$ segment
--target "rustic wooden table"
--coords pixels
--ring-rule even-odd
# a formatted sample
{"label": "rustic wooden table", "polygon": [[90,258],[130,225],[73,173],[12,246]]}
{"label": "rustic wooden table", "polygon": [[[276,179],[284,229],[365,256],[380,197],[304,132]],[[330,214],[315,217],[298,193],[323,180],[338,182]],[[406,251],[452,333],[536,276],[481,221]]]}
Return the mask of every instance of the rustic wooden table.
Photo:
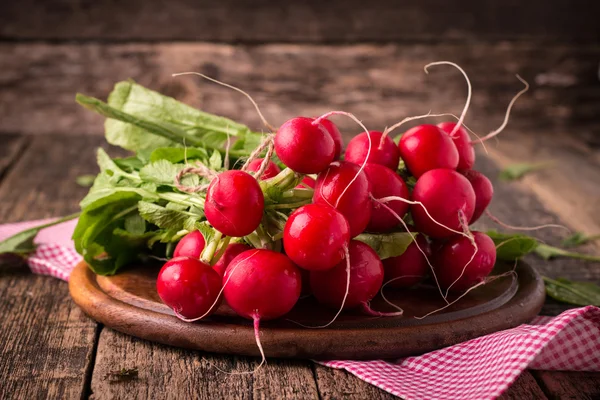
{"label": "rustic wooden table", "polygon": [[[291,10],[272,7],[263,15],[242,1],[206,2],[201,9],[195,0],[179,0],[163,11],[152,2],[131,1],[117,7],[111,2],[25,2],[26,7],[1,6],[0,32],[0,223],[64,215],[75,212],[87,189],[75,185],[76,176],[95,173],[94,147],[107,147],[102,135],[102,119],[74,104],[76,91],[105,98],[116,81],[129,78],[196,106],[260,127],[256,113],[247,101],[235,93],[190,77],[171,78],[170,73],[190,70],[201,71],[251,92],[273,124],[299,114],[318,115],[335,108],[353,112],[372,129],[382,128],[406,116],[434,112],[461,112],[466,87],[458,71],[439,66],[426,76],[421,68],[430,61],[447,59],[461,64],[472,77],[474,95],[466,123],[483,134],[501,123],[507,102],[521,87],[514,74],[519,73],[532,84],[532,91],[519,100],[509,125],[497,143],[488,143],[489,154],[479,153],[477,167],[493,179],[496,191],[491,211],[507,223],[525,226],[556,222],[589,233],[600,232],[600,144],[597,24],[591,9],[593,1],[576,8],[561,0],[555,8],[537,0],[515,20],[513,9],[500,0],[487,8],[477,1],[466,1],[467,18],[442,1],[409,2],[399,11],[394,1],[382,1],[367,10],[362,2],[354,2],[361,15],[352,12],[351,1],[294,3]],[[0,265],[0,398],[388,398],[392,396],[348,374],[301,360],[274,360],[252,375],[227,375],[216,370],[249,371],[259,363],[256,359],[185,351],[132,338],[102,326],[87,318],[70,300],[66,282],[30,274],[23,265]],[[600,399],[600,373],[525,371],[503,397],[518,399],[571,398]],[[527,260],[545,275],[600,282],[600,265],[572,260],[543,261],[531,255]],[[496,180],[499,169],[513,162],[555,161],[554,167],[529,175],[519,182],[506,183]],[[123,368],[138,368],[137,379],[113,383],[109,373]],[[565,235],[561,230],[537,231],[537,237],[556,246]],[[568,307],[549,300],[541,313],[554,316]],[[344,132],[357,132],[352,123],[340,120]],[[583,252],[600,253],[600,245],[583,246]],[[511,35],[498,21],[512,21]],[[579,8],[578,19],[568,17]],[[275,20],[287,30],[276,29]]]}
{"label": "rustic wooden table", "polygon": [[[2,265],[0,272],[0,303],[4,318],[0,330],[0,398],[14,397],[31,398],[74,398],[78,397],[109,398],[219,398],[391,398],[393,397],[344,372],[330,369],[303,360],[270,360],[267,366],[252,375],[227,375],[216,370],[251,371],[259,362],[254,358],[224,356],[177,349],[144,341],[118,333],[87,318],[69,298],[67,284],[48,277],[34,276],[21,265]],[[87,190],[74,184],[76,176],[96,171],[93,153],[97,146],[107,147],[102,137],[92,136],[47,135],[38,136],[7,135],[2,137],[0,155],[0,223],[68,214],[77,210],[77,203]],[[529,371],[524,372],[504,396],[517,399],[534,398],[598,398],[600,394],[600,373],[581,373]],[[565,222],[544,207],[543,203],[522,184],[496,183],[496,195],[492,209],[494,213],[508,222],[529,225],[544,222]],[[532,257],[528,260],[546,274],[598,281],[600,274],[598,265],[568,260],[544,262]],[[115,383],[109,374],[122,368],[138,368],[139,374],[135,380]],[[481,155],[478,161],[480,169],[493,178],[498,174],[497,164]],[[553,315],[565,309],[563,305],[548,300],[542,314]],[[559,232],[540,232],[543,239],[553,244],[560,239]]]}

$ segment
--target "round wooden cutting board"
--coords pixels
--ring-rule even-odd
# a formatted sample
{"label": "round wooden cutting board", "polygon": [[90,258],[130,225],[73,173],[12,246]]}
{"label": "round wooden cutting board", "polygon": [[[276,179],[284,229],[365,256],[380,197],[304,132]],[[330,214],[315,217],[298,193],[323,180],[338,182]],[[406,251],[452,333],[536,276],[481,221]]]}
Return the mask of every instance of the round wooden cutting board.
{"label": "round wooden cutting board", "polygon": [[[311,329],[298,325],[317,326],[329,321],[336,312],[320,305],[311,297],[302,299],[284,319],[261,322],[260,337],[267,357],[284,357],[322,359],[366,359],[395,358],[427,352],[530,321],[540,310],[545,298],[543,282],[537,272],[525,263],[519,263],[516,269],[518,278],[507,276],[473,290],[455,304],[437,313],[422,319],[417,318],[445,305],[436,287],[424,285],[410,290],[385,289],[385,294],[388,300],[402,307],[406,313],[401,317],[375,317],[362,315],[358,312],[344,312],[335,323],[324,329]],[[186,323],[175,317],[170,309],[162,304],[156,292],[155,283],[159,268],[155,266],[134,266],[112,277],[97,276],[83,262],[75,268],[70,278],[69,287],[72,298],[91,318],[115,330],[141,338],[174,346],[219,353],[259,356],[251,322],[237,317],[224,303],[215,315],[194,323]],[[373,309],[381,311],[395,311],[379,297],[370,304]],[[494,275],[512,269],[512,265],[497,265]]]}

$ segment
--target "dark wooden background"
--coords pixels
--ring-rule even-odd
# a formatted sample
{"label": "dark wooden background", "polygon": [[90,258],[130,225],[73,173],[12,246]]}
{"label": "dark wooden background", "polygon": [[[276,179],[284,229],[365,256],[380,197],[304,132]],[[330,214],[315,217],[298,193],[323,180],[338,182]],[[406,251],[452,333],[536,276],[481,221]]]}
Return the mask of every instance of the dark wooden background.
{"label": "dark wooden background", "polygon": [[[162,1],[21,0],[0,2],[0,134],[39,134],[102,135],[102,119],[74,103],[75,92],[106,98],[116,81],[129,78],[211,112],[225,115],[261,129],[258,117],[248,101],[235,92],[192,77],[170,77],[173,72],[200,71],[251,92],[273,125],[299,114],[317,115],[336,108],[355,113],[369,128],[380,129],[410,115],[445,112],[461,113],[467,91],[460,72],[442,65],[425,74],[421,68],[430,61],[449,60],[461,64],[472,79],[474,94],[466,122],[482,134],[500,125],[508,101],[522,87],[514,76],[517,72],[531,83],[531,91],[519,100],[501,140],[487,144],[490,156],[501,166],[520,161],[555,161],[556,168],[525,181],[535,193],[546,198],[551,209],[579,230],[600,232],[600,215],[594,210],[600,202],[600,24],[596,23],[600,2],[592,0],[517,1],[501,0],[448,2],[443,0],[407,1],[314,1],[292,2],[225,0],[217,2],[188,0]],[[352,121],[341,119],[339,123],[348,135],[358,132]]]}
{"label": "dark wooden background", "polygon": [[[239,94],[192,77],[170,77],[173,72],[200,71],[244,89],[254,97],[274,126],[295,115],[316,115],[338,108],[354,113],[371,129],[380,129],[410,115],[445,112],[461,113],[467,87],[459,72],[441,65],[424,75],[423,65],[436,60],[456,61],[467,71],[473,84],[473,100],[466,122],[479,133],[487,133],[501,123],[507,103],[521,87],[514,75],[518,73],[531,83],[531,90],[517,102],[508,127],[496,141],[488,142],[488,157],[480,152],[478,167],[494,179],[497,194],[491,210],[515,226],[554,222],[589,233],[600,232],[600,30],[598,1],[590,0],[505,0],[313,1],[175,0],[171,1],[11,0],[0,2],[0,223],[61,215],[74,211],[85,190],[73,184],[77,175],[94,172],[93,148],[103,144],[103,120],[74,104],[76,91],[105,99],[116,81],[129,78],[198,107],[239,120],[258,130],[262,127],[252,106]],[[390,398],[386,394],[344,373],[301,362],[274,360],[256,376],[222,376],[211,365],[240,371],[254,368],[256,360],[185,352],[132,339],[89,321],[70,301],[64,283],[26,273],[19,267],[0,269],[0,309],[8,310],[0,332],[0,397],[13,397],[92,398],[139,397],[237,396],[241,398]],[[508,392],[505,398],[592,398],[600,393],[598,374],[526,372]],[[544,262],[532,257],[529,261],[546,274],[600,282],[599,264],[570,261]],[[554,167],[526,177],[521,183],[503,184],[495,180],[499,169],[513,162],[554,161]],[[107,371],[135,365],[140,367],[140,379],[129,385],[111,385],[106,379]],[[564,233],[543,231],[539,238],[558,245]],[[359,130],[350,122],[339,119],[346,140]],[[549,302],[543,311],[547,314],[559,313],[564,306]],[[600,245],[587,245],[581,251],[600,253]]]}

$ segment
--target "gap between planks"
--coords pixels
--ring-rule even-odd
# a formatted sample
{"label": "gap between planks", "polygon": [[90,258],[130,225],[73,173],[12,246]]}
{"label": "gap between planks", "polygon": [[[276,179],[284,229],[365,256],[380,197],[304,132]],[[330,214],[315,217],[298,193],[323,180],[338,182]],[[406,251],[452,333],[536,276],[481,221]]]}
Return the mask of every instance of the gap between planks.
{"label": "gap between planks", "polygon": [[[97,324],[84,315],[69,299],[67,284],[50,277],[33,275],[23,266],[2,266],[0,273],[0,308],[7,310],[0,333],[2,339],[0,347],[0,380],[4,383],[0,389],[24,397],[75,398],[83,396],[86,372],[92,360]],[[87,189],[75,185],[75,176],[97,170],[92,148],[103,145],[103,138],[86,137],[78,138],[54,135],[48,137],[23,137],[27,142],[14,157],[0,187],[0,223],[11,221],[27,220],[68,214],[77,209],[77,204]],[[0,137],[4,145],[6,137]]]}
{"label": "gap between planks", "polygon": [[25,136],[16,134],[8,134],[4,135],[0,134],[0,140],[2,141],[2,145],[0,148],[0,185],[1,187],[4,178],[17,163],[21,157],[25,154],[30,143],[30,139]]}
{"label": "gap between planks", "polygon": [[84,382],[82,390],[81,399],[89,399],[92,394],[91,384],[94,370],[96,363],[96,358],[97,354],[100,335],[104,327],[101,323],[97,323],[96,329],[94,334],[92,352],[91,350],[90,357],[85,372]]}

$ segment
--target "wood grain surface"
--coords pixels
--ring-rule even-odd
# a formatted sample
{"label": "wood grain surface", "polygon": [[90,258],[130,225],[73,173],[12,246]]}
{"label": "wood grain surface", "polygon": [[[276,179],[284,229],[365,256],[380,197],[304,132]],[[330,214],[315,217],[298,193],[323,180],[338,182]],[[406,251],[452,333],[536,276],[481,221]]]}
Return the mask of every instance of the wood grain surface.
{"label": "wood grain surface", "polygon": [[501,400],[544,400],[548,398],[538,384],[532,373],[528,371],[524,371],[517,379],[513,385],[498,398]]}
{"label": "wood grain surface", "polygon": [[550,399],[573,399],[592,400],[600,398],[600,373],[580,372],[552,371],[533,371],[532,373],[538,382]]}
{"label": "wood grain surface", "polygon": [[12,166],[12,165],[18,158],[18,157],[25,149],[27,145],[27,142],[25,138],[19,135],[13,134],[6,134],[1,138],[0,155],[0,182],[5,172]]}
{"label": "wood grain surface", "polygon": [[[98,334],[100,328],[88,319],[67,298],[67,284],[44,277],[36,277],[15,266],[8,267],[3,264],[0,269],[1,310],[8,310],[0,332],[0,356],[4,361],[0,367],[1,386],[0,397],[8,393],[19,393],[19,397],[38,397],[42,390],[46,398],[78,397],[127,398],[130,394],[165,394],[165,385],[195,392],[199,396],[208,397],[217,393],[227,393],[240,398],[270,398],[283,392],[282,398],[315,397],[315,391],[322,398],[390,398],[387,394],[341,371],[334,371],[302,362],[288,363],[276,360],[269,361],[268,368],[254,375],[229,375],[218,372],[213,365],[225,370],[248,371],[259,365],[255,358],[226,358],[208,354],[188,352],[145,342],[104,329]],[[67,214],[77,209],[77,203],[86,191],[73,183],[77,175],[96,172],[93,149],[105,143],[101,137],[74,136],[74,131],[68,135],[28,136],[1,136],[0,165],[6,165],[4,176],[0,181],[0,223]],[[561,219],[547,205],[546,199],[533,193],[527,181],[509,184],[497,181],[498,166],[495,162],[482,156],[478,160],[478,167],[494,180],[496,193],[492,208],[494,214],[509,223],[528,225],[558,221],[570,227],[571,219]],[[548,398],[597,398],[600,385],[600,374],[545,372],[541,373],[533,371],[532,375]],[[527,260],[548,275],[600,281],[597,265],[571,260],[542,261],[532,256]],[[528,375],[520,378],[505,395],[509,398],[522,398],[528,393],[540,394]],[[114,383],[105,375],[118,369],[139,367],[139,380]],[[557,245],[564,235],[561,231],[537,231],[536,236]],[[549,301],[542,312],[554,315],[569,306]],[[179,373],[168,374],[172,365]],[[588,211],[584,208],[579,211],[583,217]]]}
{"label": "wood grain surface", "polygon": [[[287,360],[270,360],[266,366],[250,374],[260,364],[255,358],[239,357],[227,357],[183,350],[137,339],[106,328],[101,331],[94,371],[91,384],[92,398],[97,399],[132,398],[159,398],[170,399],[193,398],[209,398],[212,394],[221,398],[242,399],[296,398],[317,399],[318,394],[310,363],[301,361]],[[109,374],[123,368],[138,368],[138,378],[128,381],[118,381]]]}
{"label": "wood grain surface", "polygon": [[355,378],[344,371],[334,369],[316,364],[313,366],[314,372],[314,376],[318,386],[320,399],[325,400],[350,399],[363,399],[386,400],[396,399],[396,397],[373,386],[364,381]]}
{"label": "wood grain surface", "polygon": [[[81,310],[68,298],[67,283],[43,276],[34,276],[21,264],[4,265],[0,265],[0,309],[3,313],[0,331],[0,398],[31,398],[42,397],[58,399],[77,398],[83,395],[87,372],[91,370],[98,325],[85,316]],[[91,146],[97,145],[102,141],[92,136],[72,143],[69,137],[53,137],[21,138],[29,143],[28,150],[25,154],[0,153],[0,165],[13,165],[0,186],[0,221],[5,222],[49,217],[76,212],[78,199],[86,190],[77,187],[73,180],[77,174],[93,170],[94,159],[90,157]]]}
{"label": "wood grain surface", "polygon": [[[531,91],[520,99],[513,111],[510,128],[519,128],[518,136],[552,136],[574,130],[589,143],[598,144],[600,91],[598,75],[598,45],[556,45],[548,47],[537,41],[437,44],[367,44],[340,46],[283,44],[240,46],[200,43],[122,44],[80,44],[0,43],[0,86],[0,132],[87,134],[102,134],[102,119],[74,103],[74,93],[79,92],[105,99],[117,81],[131,78],[148,87],[210,112],[227,116],[257,129],[263,129],[253,105],[238,93],[193,76],[171,77],[174,72],[198,71],[244,89],[254,97],[271,123],[277,125],[298,114],[318,115],[337,108],[354,113],[371,129],[383,129],[407,116],[447,112],[458,114],[462,111],[467,91],[463,76],[451,66],[432,67],[429,74],[424,74],[423,67],[432,61],[449,60],[460,64],[470,76],[473,87],[473,98],[466,122],[479,133],[487,133],[501,124],[509,100],[524,86],[514,76],[518,73],[531,83]],[[355,133],[361,129],[349,119],[340,118],[338,122],[345,131]]]}
{"label": "wood grain surface", "polygon": [[525,2],[506,0],[448,2],[443,0],[410,0],[406,1],[378,0],[366,3],[354,0],[279,2],[271,0],[248,1],[240,0],[223,0],[218,2],[203,0],[177,0],[166,2],[146,2],[138,0],[124,2],[76,0],[22,0],[18,2],[7,1],[0,3],[0,39],[103,40],[198,40],[228,42],[290,41],[317,42],[437,40],[448,40],[479,38],[494,39],[513,39],[537,37],[550,41],[561,40],[595,40],[599,35],[594,11],[596,4],[593,0],[556,0],[551,3],[541,0]]}

